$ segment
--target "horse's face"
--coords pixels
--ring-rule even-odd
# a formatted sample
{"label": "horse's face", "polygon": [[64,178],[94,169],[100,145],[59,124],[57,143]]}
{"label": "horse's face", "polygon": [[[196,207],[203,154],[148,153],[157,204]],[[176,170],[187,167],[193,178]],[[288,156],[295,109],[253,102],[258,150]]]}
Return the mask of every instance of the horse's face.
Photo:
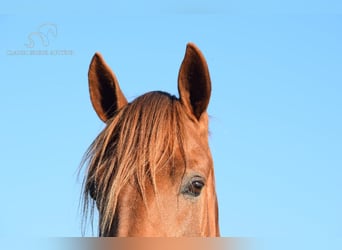
{"label": "horse's face", "polygon": [[[147,94],[139,99],[128,104],[119,86],[115,76],[99,54],[95,55],[90,65],[89,74],[90,93],[93,106],[100,118],[107,123],[107,127],[98,138],[103,140],[94,144],[90,150],[90,160],[88,174],[85,181],[85,195],[90,196],[95,200],[100,213],[100,236],[219,236],[217,203],[215,187],[213,163],[208,144],[208,116],[206,112],[210,97],[211,85],[207,64],[203,56],[196,46],[189,44],[179,73],[178,84],[180,99],[159,92]],[[120,161],[125,153],[129,148],[125,143],[134,145],[133,141],[138,142],[136,151],[128,152],[133,160]],[[136,170],[138,174],[130,173],[134,170],[124,173],[120,170],[121,164]],[[118,134],[106,139],[105,135],[114,130],[119,130]],[[108,148],[99,153],[94,152],[98,148],[94,145],[100,145]],[[131,123],[135,114],[132,110],[135,106],[141,108],[136,112],[137,120]],[[122,131],[131,129],[135,131],[133,135],[125,132],[121,136]],[[126,176],[126,180],[117,183],[115,179],[125,179],[119,176]],[[112,156],[117,160],[113,162],[105,159]],[[169,107],[161,111],[160,107],[168,106],[164,103],[169,103]],[[115,195],[109,195],[111,191],[115,192],[119,189]],[[143,122],[143,118],[146,114],[147,120]],[[141,159],[144,151],[146,156]],[[149,157],[154,160],[149,161]]]}
{"label": "horse's face", "polygon": [[[166,166],[157,173],[155,179],[156,188],[149,181],[145,188],[146,201],[142,199],[141,195],[138,191],[137,186],[132,183],[125,186],[120,195],[118,202],[118,222],[117,227],[114,231],[116,236],[177,236],[218,236],[219,232],[218,227],[218,223],[217,204],[214,183],[213,163],[207,142],[205,126],[201,127],[199,123],[188,120],[186,129],[187,128],[184,140],[185,163],[181,152],[177,148],[172,160],[168,163],[175,166]],[[207,117],[203,115],[203,123],[206,122]]]}

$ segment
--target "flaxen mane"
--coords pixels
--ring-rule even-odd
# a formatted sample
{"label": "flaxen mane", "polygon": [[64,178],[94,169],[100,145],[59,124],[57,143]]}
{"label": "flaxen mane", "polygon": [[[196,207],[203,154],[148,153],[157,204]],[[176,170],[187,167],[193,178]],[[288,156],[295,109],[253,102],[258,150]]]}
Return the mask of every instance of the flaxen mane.
{"label": "flaxen mane", "polygon": [[151,92],[137,98],[136,100],[117,111],[113,118],[107,121],[107,125],[90,146],[84,158],[84,162],[87,167],[87,173],[84,180],[84,190],[83,194],[84,206],[84,213],[88,214],[89,207],[92,214],[95,203],[101,215],[99,225],[101,234],[108,232],[112,226],[114,219],[119,195],[122,187],[131,181],[137,187],[144,200],[144,193],[146,183],[149,182],[154,188],[155,195],[158,193],[155,183],[155,179],[156,173],[166,166],[170,166],[168,172],[172,178],[174,164],[169,163],[173,160],[176,149],[180,150],[185,165],[185,159],[183,145],[184,132],[183,120],[189,119],[184,111],[181,102],[175,97],[163,92]]}

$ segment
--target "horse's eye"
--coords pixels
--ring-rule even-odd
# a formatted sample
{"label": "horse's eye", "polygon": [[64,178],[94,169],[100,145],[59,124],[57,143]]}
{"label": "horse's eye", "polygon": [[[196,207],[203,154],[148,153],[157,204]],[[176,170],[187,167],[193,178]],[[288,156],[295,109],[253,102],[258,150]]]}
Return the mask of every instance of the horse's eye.
{"label": "horse's eye", "polygon": [[90,196],[93,200],[96,200],[96,187],[95,183],[93,183],[89,185],[88,188],[88,192]]}
{"label": "horse's eye", "polygon": [[189,195],[195,197],[199,196],[200,195],[202,190],[204,186],[205,185],[203,180],[199,178],[194,178],[194,179],[190,181],[190,182],[186,187],[183,192],[183,194]]}

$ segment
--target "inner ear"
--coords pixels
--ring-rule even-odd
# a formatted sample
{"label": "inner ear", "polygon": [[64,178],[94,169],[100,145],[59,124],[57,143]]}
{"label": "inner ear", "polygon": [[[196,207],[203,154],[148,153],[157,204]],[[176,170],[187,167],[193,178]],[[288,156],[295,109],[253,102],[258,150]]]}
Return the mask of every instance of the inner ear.
{"label": "inner ear", "polygon": [[96,53],[93,57],[90,65],[88,74],[89,86],[90,95],[92,104],[97,114],[101,120],[105,122],[113,116],[116,111],[126,105],[127,101],[121,90],[117,79],[115,75],[111,70],[104,60],[100,53]]}
{"label": "inner ear", "polygon": [[185,55],[182,63],[180,69],[178,79],[178,88],[180,96],[180,100],[193,115],[199,120],[201,116],[206,110],[209,103],[211,92],[211,82],[208,67],[205,59],[203,55],[199,49],[194,44],[190,43],[187,46]]}

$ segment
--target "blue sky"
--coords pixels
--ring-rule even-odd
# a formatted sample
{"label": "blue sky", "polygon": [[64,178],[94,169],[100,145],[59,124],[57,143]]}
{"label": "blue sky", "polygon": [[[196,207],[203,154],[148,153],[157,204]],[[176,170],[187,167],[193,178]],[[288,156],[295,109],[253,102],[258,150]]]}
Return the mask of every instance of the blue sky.
{"label": "blue sky", "polygon": [[[177,95],[177,74],[188,41],[195,42],[206,56],[211,74],[213,91],[209,108],[211,137],[210,143],[215,165],[217,188],[219,201],[221,232],[223,236],[254,237],[267,249],[340,249],[342,244],[342,45],[342,3],[337,1],[287,1],[283,3],[271,1],[202,1],[166,1],[162,4],[149,1],[140,4],[129,1],[118,1],[114,4],[85,1],[81,11],[79,4],[63,1],[48,6],[46,2],[19,2],[1,3],[0,27],[1,35],[0,49],[1,71],[0,97],[1,127],[0,131],[1,181],[0,235],[6,237],[25,235],[29,237],[80,236],[81,232],[78,205],[81,181],[77,179],[77,170],[84,152],[104,126],[93,111],[88,95],[87,74],[89,63],[95,51],[100,51],[116,74],[129,101],[150,90],[163,90]],[[33,48],[28,48],[29,35],[40,30],[44,24],[53,24],[57,33],[49,36],[46,44],[35,38]],[[47,51],[48,55],[17,55],[19,51]],[[50,55],[66,51],[69,55]]]}

